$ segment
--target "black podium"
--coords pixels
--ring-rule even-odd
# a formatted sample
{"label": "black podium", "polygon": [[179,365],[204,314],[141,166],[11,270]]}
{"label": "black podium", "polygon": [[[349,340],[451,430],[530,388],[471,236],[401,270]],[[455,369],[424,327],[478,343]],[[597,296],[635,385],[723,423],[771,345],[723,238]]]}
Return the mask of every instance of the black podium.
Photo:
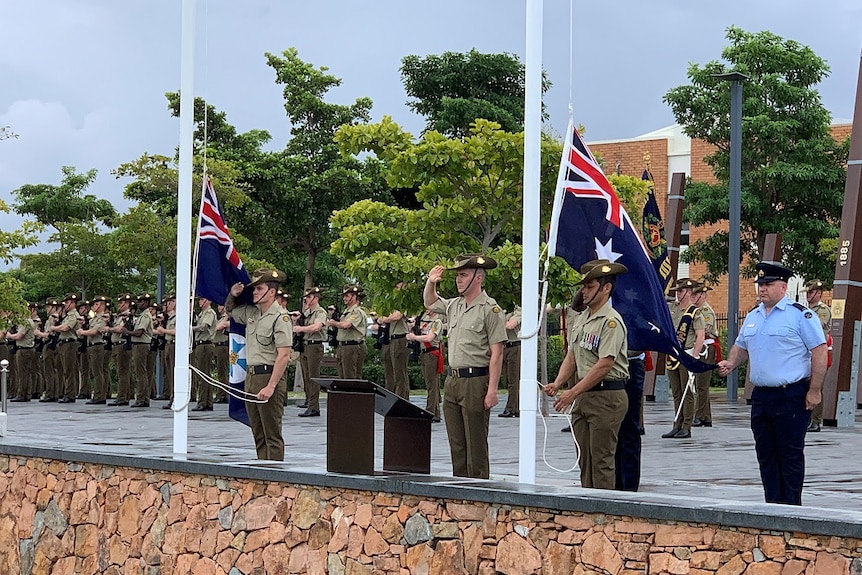
{"label": "black podium", "polygon": [[351,379],[329,379],[317,378],[312,379],[328,392],[327,403],[327,472],[374,475],[374,412],[384,417],[384,437],[383,470],[389,471],[430,474],[431,436],[431,426],[433,414],[415,405],[380,386],[365,380]]}

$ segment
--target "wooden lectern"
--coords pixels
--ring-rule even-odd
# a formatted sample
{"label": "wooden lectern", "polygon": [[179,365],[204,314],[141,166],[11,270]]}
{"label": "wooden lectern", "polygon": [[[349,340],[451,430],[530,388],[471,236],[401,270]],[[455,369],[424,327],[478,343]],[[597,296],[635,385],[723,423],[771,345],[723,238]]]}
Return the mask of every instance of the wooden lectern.
{"label": "wooden lectern", "polygon": [[434,415],[382,387],[365,380],[353,379],[331,379],[313,378],[315,382],[328,392],[327,405],[327,471],[337,473],[374,475],[374,412],[384,417],[383,470],[387,471],[430,474],[431,438],[431,425]]}

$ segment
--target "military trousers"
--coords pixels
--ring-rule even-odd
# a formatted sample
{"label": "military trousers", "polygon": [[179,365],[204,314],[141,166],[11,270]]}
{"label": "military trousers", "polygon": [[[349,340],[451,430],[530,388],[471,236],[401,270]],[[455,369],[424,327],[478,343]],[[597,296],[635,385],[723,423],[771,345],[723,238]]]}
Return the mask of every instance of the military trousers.
{"label": "military trousers", "polygon": [[88,364],[93,383],[93,390],[92,399],[96,401],[104,401],[108,398],[110,377],[109,374],[109,365],[110,353],[105,350],[104,344],[97,344],[87,347]]}
{"label": "military trousers", "polygon": [[[695,375],[696,403],[695,412],[694,416],[702,421],[712,421],[711,408],[709,390],[713,372],[710,370]],[[712,345],[706,345],[707,354],[705,359],[705,363],[716,364],[716,348]]]}
{"label": "military trousers", "polygon": [[131,395],[131,350],[125,349],[124,344],[114,342],[112,356],[113,357],[118,380],[116,401],[121,402],[129,402]]}
{"label": "military trousers", "polygon": [[59,367],[59,356],[56,349],[51,349],[46,345],[43,351],[43,374],[45,389],[45,398],[50,399],[58,399],[60,383],[58,365]]}
{"label": "military trousers", "polygon": [[[211,376],[214,356],[214,345],[210,342],[196,344],[193,353],[193,358],[194,366],[206,375]],[[196,374],[193,380],[198,381],[198,390],[197,405],[201,407],[211,407],[213,403],[212,387],[209,382],[205,380],[200,376]]]}
{"label": "military trousers", "polygon": [[322,343],[314,343],[316,344],[305,343],[303,351],[300,356],[300,362],[307,407],[312,410],[320,410],[320,386],[311,379],[319,377],[321,361],[323,354],[323,347]]}
{"label": "military trousers", "polygon": [[82,397],[84,396],[91,397],[90,386],[90,375],[91,371],[89,365],[89,357],[86,346],[81,352],[81,348],[79,346],[77,355],[78,385],[78,396]]}
{"label": "military trousers", "polygon": [[381,351],[384,359],[384,375],[387,389],[399,396],[406,399],[409,398],[409,388],[408,369],[409,351],[406,338],[402,337],[397,339],[390,339],[390,343],[385,346]]}
{"label": "military trousers", "polygon": [[164,350],[160,353],[162,363],[163,381],[163,395],[172,400],[174,396],[174,379],[175,357],[175,341],[166,341]]}
{"label": "military trousers", "polygon": [[519,402],[520,378],[521,345],[517,345],[509,347],[508,345],[504,348],[503,357],[502,372],[507,386],[508,394],[505,410],[518,415],[520,411]]}
{"label": "military trousers", "polygon": [[17,397],[24,401],[30,401],[31,395],[36,389],[37,368],[38,364],[35,350],[32,348],[19,348],[14,356],[17,385]]}
{"label": "military trousers", "polygon": [[[247,402],[246,404],[249,421],[253,436],[258,459],[280,461],[284,461],[284,443],[282,431],[282,423],[285,399],[287,390],[285,377],[281,377],[273,394],[266,403]],[[245,389],[248,393],[257,394],[268,385],[271,374],[263,374],[255,375],[249,374],[245,384]]]}
{"label": "military trousers", "polygon": [[75,400],[78,393],[78,368],[77,357],[78,343],[76,339],[65,341],[60,341],[57,346],[57,349],[60,361],[60,371],[62,384],[57,397],[64,397],[69,400]]}
{"label": "military trousers", "polygon": [[690,389],[686,392],[686,386],[688,385],[689,373],[687,369],[680,364],[676,370],[667,370],[667,374],[674,403],[674,415],[679,412],[681,401],[683,406],[679,416],[674,422],[673,429],[678,429],[691,430],[694,413],[694,392]]}
{"label": "military trousers", "polygon": [[614,489],[616,480],[615,473],[615,458],[619,429],[627,410],[628,402],[625,390],[611,390],[589,391],[584,393],[576,399],[572,413],[572,428],[580,448],[579,466],[582,488]]}
{"label": "military trousers", "polygon": [[489,388],[489,376],[470,377],[464,378],[451,374],[447,377],[444,387],[443,410],[449,444],[454,476],[488,479],[490,474],[488,439],[490,411],[484,408],[484,400]]}
{"label": "military trousers", "polygon": [[362,371],[367,351],[366,344],[363,342],[357,345],[353,345],[345,346],[340,344],[337,348],[336,354],[339,377],[345,379],[362,379]]}
{"label": "military trousers", "polygon": [[642,437],[644,430],[642,420],[642,405],[645,370],[644,360],[636,358],[628,358],[629,377],[624,386],[628,401],[627,409],[619,430],[615,455],[615,489],[623,491],[638,491],[641,467]]}
{"label": "military trousers", "polygon": [[138,402],[149,403],[150,395],[149,387],[150,383],[148,370],[149,354],[149,343],[139,343],[133,342],[132,347],[132,371],[134,379],[136,398]]}
{"label": "military trousers", "polygon": [[[229,341],[224,341],[226,342],[214,344],[214,357],[216,368],[216,379],[226,386],[230,383],[229,379],[230,353]],[[216,389],[215,396],[218,402],[223,403],[227,401],[227,392],[222,389]]]}
{"label": "military trousers", "polygon": [[425,409],[433,414],[437,417],[440,417],[440,404],[441,400],[440,387],[440,375],[438,372],[438,356],[430,352],[424,352],[424,349],[420,356],[421,368],[426,387],[427,393],[426,405]]}

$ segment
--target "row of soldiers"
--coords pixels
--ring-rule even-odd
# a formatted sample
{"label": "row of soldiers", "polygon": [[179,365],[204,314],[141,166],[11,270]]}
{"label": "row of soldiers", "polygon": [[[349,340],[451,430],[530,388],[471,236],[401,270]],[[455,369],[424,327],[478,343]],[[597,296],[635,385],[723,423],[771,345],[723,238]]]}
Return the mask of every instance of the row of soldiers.
{"label": "row of soldiers", "polygon": [[[9,359],[11,368],[8,379],[8,392],[12,402],[24,402],[37,399],[42,402],[72,403],[84,398],[88,404],[141,407],[148,407],[151,398],[172,399],[176,318],[176,297],[171,293],[157,306],[151,293],[143,293],[136,297],[129,293],[118,296],[115,307],[109,297],[99,296],[87,301],[70,292],[63,299],[49,298],[44,302],[44,320],[36,303],[28,304],[30,316],[0,334],[8,345],[0,345],[0,359]],[[202,351],[215,350],[208,354],[201,354],[196,346],[191,362],[209,374],[215,366],[219,380],[227,381],[229,355],[228,348],[227,322],[223,313],[211,331],[195,331],[198,340],[210,342],[199,346]],[[213,400],[209,387],[197,386],[199,409],[211,408]],[[161,396],[156,394],[156,361],[161,363],[164,384]],[[112,386],[111,371],[112,363],[116,374],[116,395],[110,403]],[[201,311],[197,317],[205,316],[210,307],[208,300],[200,299]],[[226,402],[226,393],[216,393],[215,402]],[[199,322],[193,328],[198,330]]]}

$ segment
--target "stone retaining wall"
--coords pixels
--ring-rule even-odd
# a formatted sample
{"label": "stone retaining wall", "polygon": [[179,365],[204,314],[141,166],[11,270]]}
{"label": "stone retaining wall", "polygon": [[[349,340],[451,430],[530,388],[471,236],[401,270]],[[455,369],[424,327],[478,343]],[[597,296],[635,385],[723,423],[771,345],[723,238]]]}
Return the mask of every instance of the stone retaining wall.
{"label": "stone retaining wall", "polygon": [[[641,518],[592,512],[561,511],[539,507],[427,497],[417,495],[188,473],[0,454],[0,563],[3,574],[203,575],[272,575],[295,573],[342,575],[445,575],[453,574],[633,575],[654,574],[703,575],[862,575],[862,542],[859,538]],[[506,493],[494,492],[492,499],[506,501]]]}

